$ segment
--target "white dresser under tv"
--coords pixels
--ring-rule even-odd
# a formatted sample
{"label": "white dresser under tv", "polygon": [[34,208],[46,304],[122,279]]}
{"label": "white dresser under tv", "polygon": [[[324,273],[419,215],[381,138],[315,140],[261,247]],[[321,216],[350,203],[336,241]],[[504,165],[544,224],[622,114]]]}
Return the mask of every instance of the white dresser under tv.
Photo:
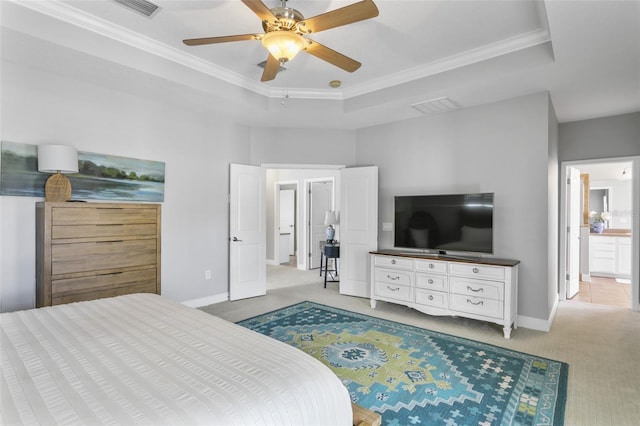
{"label": "white dresser under tv", "polygon": [[371,252],[371,306],[374,310],[378,300],[404,305],[430,315],[443,315],[463,317],[495,323],[503,326],[504,337],[509,340],[512,328],[517,328],[517,314],[518,260],[492,258],[484,257],[479,258],[445,255],[425,254],[396,250],[381,250]]}

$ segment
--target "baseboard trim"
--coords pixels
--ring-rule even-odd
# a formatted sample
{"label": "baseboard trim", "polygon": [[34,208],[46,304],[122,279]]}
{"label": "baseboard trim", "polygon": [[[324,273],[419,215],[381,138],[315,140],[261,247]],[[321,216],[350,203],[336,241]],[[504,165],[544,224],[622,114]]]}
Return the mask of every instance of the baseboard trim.
{"label": "baseboard trim", "polygon": [[229,296],[228,292],[215,295],[181,302],[182,304],[193,308],[197,308],[209,305],[223,302],[229,300]]}
{"label": "baseboard trim", "polygon": [[559,295],[556,293],[550,315],[548,319],[542,319],[518,315],[518,327],[522,327],[539,331],[549,332],[550,331],[556,315],[559,301]]}

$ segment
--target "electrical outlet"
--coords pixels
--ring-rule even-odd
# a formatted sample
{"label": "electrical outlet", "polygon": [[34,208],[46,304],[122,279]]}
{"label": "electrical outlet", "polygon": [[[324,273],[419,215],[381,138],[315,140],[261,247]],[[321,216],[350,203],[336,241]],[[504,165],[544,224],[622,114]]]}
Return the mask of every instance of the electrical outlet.
{"label": "electrical outlet", "polygon": [[205,279],[207,280],[211,279],[211,270],[205,270]]}

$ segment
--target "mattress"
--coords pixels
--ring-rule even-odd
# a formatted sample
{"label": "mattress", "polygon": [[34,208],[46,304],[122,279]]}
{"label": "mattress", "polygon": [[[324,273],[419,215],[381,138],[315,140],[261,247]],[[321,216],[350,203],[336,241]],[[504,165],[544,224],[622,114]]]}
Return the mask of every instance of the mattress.
{"label": "mattress", "polygon": [[1,314],[1,399],[0,424],[67,425],[182,425],[285,425],[289,424],[348,425],[353,421],[349,393],[334,373],[317,360],[290,346],[216,317],[151,294],[134,294],[100,300]]}

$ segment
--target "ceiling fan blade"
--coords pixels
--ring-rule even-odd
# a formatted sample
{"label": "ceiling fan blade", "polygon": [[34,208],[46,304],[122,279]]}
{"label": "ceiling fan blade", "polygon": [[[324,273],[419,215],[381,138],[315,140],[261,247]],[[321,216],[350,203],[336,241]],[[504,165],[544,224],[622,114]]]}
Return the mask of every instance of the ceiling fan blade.
{"label": "ceiling fan blade", "polygon": [[183,44],[190,46],[220,43],[238,41],[251,40],[255,40],[259,38],[259,36],[255,34],[245,34],[241,35],[237,35],[214,37],[200,38],[183,40]]}
{"label": "ceiling fan blade", "polygon": [[270,10],[262,1],[258,0],[242,0],[243,3],[248,7],[263,21],[273,21],[277,19]]}
{"label": "ceiling fan blade", "polygon": [[372,18],[378,16],[379,12],[377,7],[372,0],[362,0],[360,2],[324,13],[301,21],[301,29],[315,33],[340,26]]}
{"label": "ceiling fan blade", "polygon": [[280,62],[273,55],[269,54],[267,59],[261,79],[262,82],[269,81],[275,79],[280,67]]}
{"label": "ceiling fan blade", "polygon": [[273,55],[269,54],[267,58],[267,62],[264,66],[264,70],[262,73],[262,78],[260,78],[260,81],[269,81],[274,79],[280,70],[280,61],[276,59]]}
{"label": "ceiling fan blade", "polygon": [[348,72],[355,72],[361,65],[361,63],[314,41],[308,40],[310,42],[304,51],[316,57],[332,64]]}

